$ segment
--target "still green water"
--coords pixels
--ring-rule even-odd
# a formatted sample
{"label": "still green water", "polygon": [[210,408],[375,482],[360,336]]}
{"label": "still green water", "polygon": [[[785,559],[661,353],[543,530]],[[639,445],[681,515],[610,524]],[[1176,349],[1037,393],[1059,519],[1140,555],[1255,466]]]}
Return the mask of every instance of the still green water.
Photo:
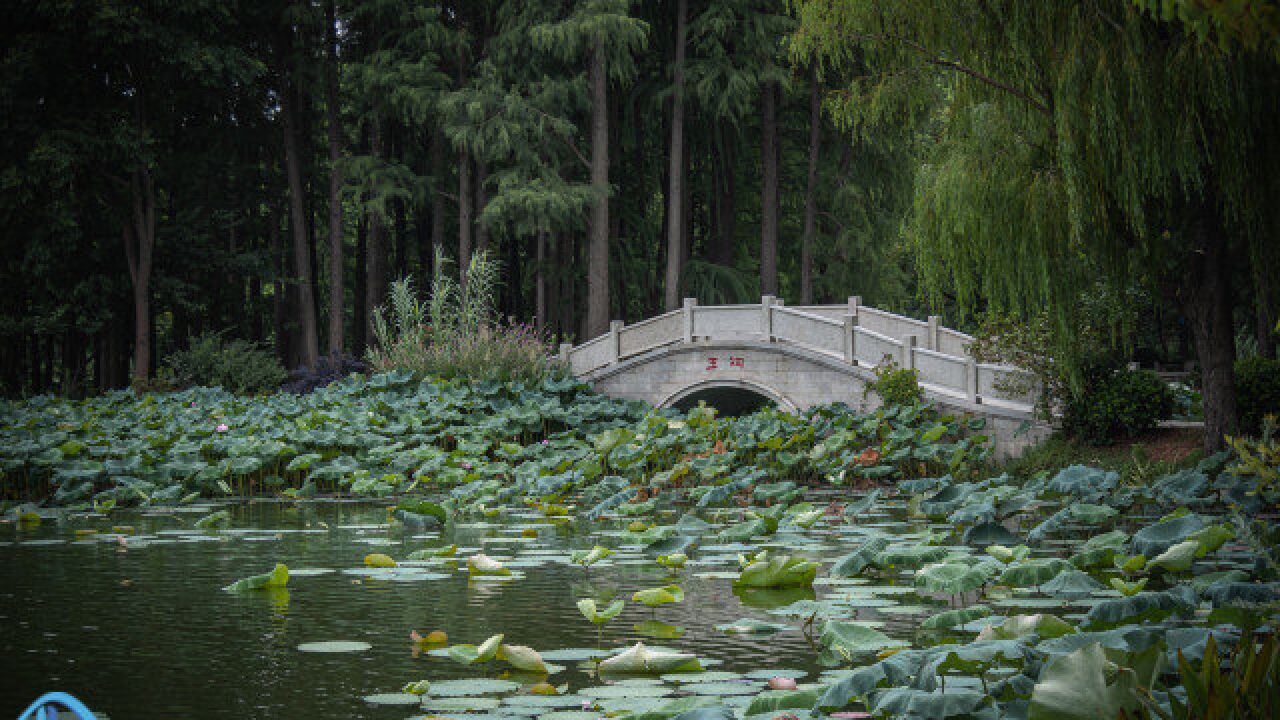
{"label": "still green water", "polygon": [[[574,603],[582,597],[627,599],[626,611],[604,628],[602,648],[618,649],[641,641],[696,654],[714,671],[790,670],[804,682],[818,679],[817,651],[801,620],[768,614],[768,609],[813,596],[815,591],[734,593],[728,574],[736,571],[735,546],[705,548],[674,577],[631,546],[588,572],[567,563],[567,552],[597,543],[618,546],[619,523],[604,524],[594,533],[570,532],[534,515],[459,525],[441,533],[413,534],[387,520],[387,508],[367,503],[258,501],[231,505],[231,527],[218,531],[196,530],[193,521],[212,507],[184,511],[116,512],[110,517],[48,522],[31,531],[0,525],[0,717],[14,717],[42,691],[69,691],[114,720],[157,718],[405,718],[421,716],[422,709],[370,705],[365,695],[398,691],[408,681],[501,676],[502,667],[465,667],[415,650],[409,632],[447,631],[451,643],[479,643],[494,633],[506,633],[506,642],[546,651],[597,646],[596,629],[580,615]],[[362,558],[376,551],[401,559],[413,550],[459,544],[458,562],[426,569],[445,578],[397,581],[365,577]],[[239,578],[268,571],[278,561],[293,569],[324,568],[334,572],[291,578],[286,592],[231,595],[221,589]],[[785,551],[826,558],[848,550],[853,529],[776,538]],[[507,582],[469,582],[464,557],[480,549],[525,575]],[[910,640],[921,612],[888,615],[871,602],[856,612],[859,620],[881,620],[888,634]],[[685,602],[651,611],[629,598],[634,591],[675,581],[686,590]],[[714,627],[744,617],[791,624],[789,629],[772,636],[728,635]],[[362,640],[373,647],[351,655],[302,653],[300,642]],[[567,661],[550,682],[577,690],[601,683],[577,662]],[[654,618],[681,628],[679,638],[649,638],[639,624]],[[937,600],[894,593],[893,603],[921,603],[936,612]],[[109,534],[113,525],[132,525],[137,531],[122,544]],[[74,528],[96,527],[101,535],[77,539]],[[850,589],[818,584],[818,598]],[[765,688],[759,678],[744,681],[754,692]],[[522,529],[536,528],[537,538],[521,538]],[[900,525],[904,536],[923,529]],[[668,682],[673,698],[682,691]]]}

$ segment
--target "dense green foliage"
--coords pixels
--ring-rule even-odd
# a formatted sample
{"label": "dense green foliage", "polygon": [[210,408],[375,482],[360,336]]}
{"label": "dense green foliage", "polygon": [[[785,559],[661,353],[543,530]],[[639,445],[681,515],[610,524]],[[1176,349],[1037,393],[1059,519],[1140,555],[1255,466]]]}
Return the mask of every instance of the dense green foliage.
{"label": "dense green foliage", "polygon": [[1265,415],[1280,415],[1280,361],[1258,356],[1239,359],[1235,365],[1237,401],[1240,409],[1241,428],[1245,433],[1257,434],[1261,429]]}
{"label": "dense green foliage", "polygon": [[919,385],[919,372],[913,368],[902,368],[890,363],[874,367],[875,379],[867,385],[867,392],[876,394],[884,405],[911,405],[919,403],[923,400],[923,392]]}
{"label": "dense green foliage", "polygon": [[[147,377],[190,338],[214,331],[270,345],[287,370],[311,363],[309,342],[362,359],[373,344],[372,311],[386,302],[389,279],[432,277],[437,249],[461,272],[474,252],[486,251],[501,268],[495,289],[496,310],[560,339],[584,340],[588,306],[588,244],[594,206],[607,199],[607,292],[599,316],[635,321],[663,309],[675,3],[578,0],[567,2],[356,0],[341,2],[148,0],[124,5],[76,0],[61,4],[25,3],[3,30],[0,161],[3,273],[13,291],[0,301],[0,385],[6,395],[55,391],[73,395],[126,386],[131,376]],[[846,143],[827,116],[812,111],[813,72],[789,66],[780,46],[794,25],[780,2],[690,1],[685,55],[683,253],[677,257],[677,294],[715,303],[758,299],[761,234],[762,87],[777,90],[779,295],[799,299],[806,198],[811,196],[811,293],[816,302],[842,302],[853,293],[887,309],[920,310],[898,221],[909,200],[911,142],[900,138]],[[592,126],[607,119],[608,185],[593,186]],[[596,46],[606,55],[606,107],[594,108],[590,69]],[[144,368],[136,368],[138,333],[150,342]],[[152,253],[150,273],[136,273],[146,248]],[[822,145],[808,147],[813,125]]]}
{"label": "dense green foliage", "polygon": [[[408,371],[345,379],[304,396],[281,394],[255,400],[208,388],[138,396],[127,390],[80,402],[41,397],[24,403],[7,403],[0,412],[0,458],[4,471],[4,491],[9,497],[51,497],[58,503],[117,502],[172,503],[193,493],[344,491],[379,496],[419,486],[440,487],[477,483],[505,496],[518,491],[551,496],[611,474],[657,488],[694,482],[719,502],[768,478],[778,497],[796,491],[795,481],[831,478],[835,482],[949,471],[960,477],[977,469],[991,453],[985,437],[973,434],[983,423],[945,418],[923,405],[894,406],[865,416],[841,407],[822,408],[800,417],[772,410],[740,419],[716,419],[710,409],[694,409],[683,422],[639,404],[595,396],[573,379],[548,379],[531,386],[517,381],[470,383],[438,379],[418,380]],[[615,488],[621,503],[625,482]]]}
{"label": "dense green foliage", "polygon": [[1091,444],[1104,445],[1123,441],[1157,426],[1160,421],[1169,419],[1174,409],[1173,395],[1168,385],[1153,372],[1144,370],[1124,370],[1116,372],[1104,367],[1088,374],[1079,393],[1069,397],[1063,408],[1062,423],[1063,430]]}
{"label": "dense green foliage", "polygon": [[274,393],[285,379],[286,373],[272,353],[248,341],[225,338],[222,333],[209,333],[189,341],[187,348],[169,355],[160,371],[161,379],[179,389],[201,386],[219,387],[237,394],[251,394]]}
{"label": "dense green foliage", "polygon": [[[933,136],[915,177],[914,202],[906,223],[925,290],[937,303],[950,296],[971,312],[997,311],[1029,320],[1047,312],[1053,355],[1071,372],[1085,367],[1093,346],[1079,337],[1088,307],[1085,297],[1100,287],[1117,299],[1139,290],[1185,318],[1202,370],[1207,449],[1219,449],[1238,421],[1231,379],[1235,277],[1251,277],[1252,292],[1242,296],[1261,341],[1270,344],[1275,325],[1276,228],[1280,226],[1275,204],[1262,199],[1280,192],[1279,156],[1266,150],[1280,138],[1280,119],[1273,107],[1280,81],[1275,57],[1257,41],[1221,49],[1194,28],[1153,18],[1131,1],[972,2],[819,0],[797,4],[800,26],[792,39],[795,57],[841,69],[856,61],[872,68],[830,99],[834,114],[853,127],[891,117],[910,118]],[[1121,323],[1119,337],[1148,321]]]}

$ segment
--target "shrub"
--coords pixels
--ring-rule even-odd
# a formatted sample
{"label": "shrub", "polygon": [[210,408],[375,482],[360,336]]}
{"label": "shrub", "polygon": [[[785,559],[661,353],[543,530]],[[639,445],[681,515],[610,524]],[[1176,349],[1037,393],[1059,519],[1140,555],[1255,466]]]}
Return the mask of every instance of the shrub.
{"label": "shrub", "polygon": [[195,386],[219,386],[228,391],[239,394],[258,394],[276,391],[287,376],[285,371],[271,352],[251,342],[237,339],[227,340],[222,333],[208,333],[189,340],[187,349],[171,353],[161,369],[160,375],[165,383],[180,388]]}
{"label": "shrub", "polygon": [[900,405],[912,405],[922,401],[923,394],[918,381],[919,375],[917,370],[902,368],[890,361],[877,366],[873,369],[876,379],[868,385],[867,390],[878,395],[885,406]]}
{"label": "shrub", "polygon": [[1167,384],[1154,373],[1146,370],[1125,370],[1114,372],[1105,366],[1098,366],[1086,371],[1080,389],[1068,396],[1063,408],[1063,429],[1077,438],[1094,445],[1106,445],[1127,439],[1157,426],[1159,422],[1170,417],[1174,409],[1173,395]]}
{"label": "shrub", "polygon": [[409,277],[392,283],[387,306],[375,311],[374,326],[377,345],[369,353],[370,366],[379,371],[401,369],[424,375],[481,380],[514,381],[537,384],[547,378],[563,374],[563,367],[552,359],[553,348],[545,335],[531,325],[498,318],[494,308],[498,269],[483,252],[474,255],[467,270],[465,283],[460,285],[447,273],[447,260],[438,251],[429,301],[424,304],[418,300]]}
{"label": "shrub", "polygon": [[321,356],[314,367],[300,366],[291,373],[288,381],[281,389],[286,392],[298,394],[306,394],[356,373],[363,373],[367,371],[367,366],[349,354],[334,354],[327,356]]}
{"label": "shrub", "polygon": [[1240,427],[1243,432],[1256,435],[1262,429],[1263,419],[1267,414],[1280,414],[1280,361],[1259,356],[1254,356],[1238,360],[1235,364],[1235,383],[1237,403],[1240,417]]}

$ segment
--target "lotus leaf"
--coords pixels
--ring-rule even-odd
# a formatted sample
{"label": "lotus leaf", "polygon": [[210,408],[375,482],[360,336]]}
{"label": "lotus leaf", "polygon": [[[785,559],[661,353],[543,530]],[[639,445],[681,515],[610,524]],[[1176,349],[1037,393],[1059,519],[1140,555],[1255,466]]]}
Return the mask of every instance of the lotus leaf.
{"label": "lotus leaf", "polygon": [[959,689],[926,691],[910,687],[896,687],[888,689],[875,691],[871,694],[868,705],[877,714],[887,717],[900,717],[940,719],[954,717],[970,717],[978,710],[992,702],[985,693]]}
{"label": "lotus leaf", "polygon": [[683,553],[674,553],[667,555],[660,555],[656,558],[656,562],[660,565],[672,569],[678,569],[684,566],[688,559],[687,555]]}
{"label": "lotus leaf", "polygon": [[396,561],[387,555],[379,553],[374,553],[365,556],[363,560],[364,564],[369,567],[380,568],[392,568],[397,567]]}
{"label": "lotus leaf", "polygon": [[802,690],[795,689],[789,690],[767,690],[757,695],[747,707],[745,715],[754,715],[792,709],[811,709],[824,689],[814,688]]}
{"label": "lotus leaf", "polygon": [[498,660],[503,660],[517,670],[534,673],[543,674],[548,673],[548,668],[539,654],[530,647],[523,646],[502,644],[499,649],[496,656]]}
{"label": "lotus leaf", "polygon": [[925,567],[916,573],[914,580],[915,585],[936,592],[952,595],[960,594],[981,588],[988,581],[990,576],[986,568],[979,566],[971,566],[961,563],[943,563]]}
{"label": "lotus leaf", "polygon": [[895,568],[918,569],[929,563],[934,563],[942,560],[947,556],[947,551],[941,548],[921,545],[910,546],[900,545],[893,545],[877,555],[874,562],[877,567],[884,568]]}
{"label": "lotus leaf", "polygon": [[463,644],[451,646],[447,649],[447,655],[456,662],[466,665],[487,662],[495,658],[502,646],[504,634],[497,634],[489,638],[479,646],[468,644]]}
{"label": "lotus leaf", "polygon": [[1132,552],[1152,557],[1187,539],[1193,534],[1205,527],[1204,519],[1195,514],[1189,514],[1162,521],[1138,530],[1131,539]]}
{"label": "lotus leaf", "polygon": [[1051,614],[1032,614],[1030,615],[1016,615],[1005,618],[1000,625],[990,625],[979,634],[978,640],[1010,640],[1019,638],[1033,633],[1043,640],[1052,639],[1076,632],[1076,627]]}
{"label": "lotus leaf", "polygon": [[202,529],[213,528],[227,525],[230,521],[230,512],[225,510],[215,512],[203,517],[196,521],[195,526]]}
{"label": "lotus leaf", "polygon": [[1135,595],[1143,590],[1147,584],[1149,579],[1144,577],[1132,582],[1127,582],[1121,578],[1115,577],[1110,579],[1110,586],[1123,595],[1127,597]]}
{"label": "lotus leaf", "polygon": [[495,560],[482,553],[479,553],[468,558],[467,565],[470,575],[475,576],[507,576],[511,575],[511,571]]}
{"label": "lotus leaf", "polygon": [[668,586],[644,589],[634,593],[632,599],[649,607],[656,607],[666,604],[683,602],[684,592],[679,586],[673,584]]}
{"label": "lotus leaf", "polygon": [[1086,596],[1094,592],[1106,589],[1103,585],[1086,573],[1071,569],[1065,569],[1059,574],[1040,586],[1041,591],[1048,595],[1073,599]]}
{"label": "lotus leaf", "polygon": [[1069,563],[1059,558],[1040,558],[1042,559],[1025,560],[1010,566],[1001,574],[999,580],[1001,584],[1019,587],[1041,586],[1054,578],[1059,574],[1071,567]]}
{"label": "lotus leaf", "polygon": [[1115,517],[1119,511],[1109,505],[1099,505],[1083,503],[1076,503],[1069,506],[1072,519],[1080,523],[1094,525],[1102,523]]}
{"label": "lotus leaf", "polygon": [[1194,610],[1196,601],[1193,591],[1186,587],[1176,587],[1170,591],[1141,593],[1128,597],[1102,600],[1091,608],[1087,616],[1087,625],[1090,630],[1113,628],[1119,625],[1159,620],[1172,614],[1188,614]]}
{"label": "lotus leaf", "polygon": [[612,619],[623,611],[625,603],[621,600],[616,600],[606,608],[602,610],[598,608],[594,599],[587,598],[578,601],[577,606],[581,614],[591,622],[595,624],[602,624]]}
{"label": "lotus leaf", "polygon": [[288,567],[282,563],[277,563],[272,571],[258,575],[239,580],[225,587],[225,591],[234,593],[286,587],[289,577]]}
{"label": "lotus leaf", "polygon": [[986,546],[985,552],[1005,564],[1025,559],[1030,554],[1030,548],[1025,545],[1020,545],[1012,548],[996,544]]}
{"label": "lotus leaf", "polygon": [[585,568],[590,566],[614,554],[614,551],[608,548],[597,545],[588,551],[574,551],[571,555],[570,561]]}
{"label": "lotus leaf", "polygon": [[1148,570],[1159,569],[1171,573],[1179,573],[1188,571],[1200,550],[1200,543],[1196,540],[1190,539],[1174,545],[1149,561],[1146,566]]}
{"label": "lotus leaf", "polygon": [[874,563],[876,556],[889,547],[890,541],[887,537],[877,536],[867,540],[855,551],[837,559],[829,571],[830,575],[840,577],[851,577],[860,574],[862,570]]}
{"label": "lotus leaf", "polygon": [[1108,660],[1102,646],[1094,643],[1070,653],[1052,658],[1042,671],[1032,693],[1028,716],[1029,720],[1095,720],[1099,718],[1114,718],[1138,713],[1142,703],[1137,693],[1138,681],[1134,671],[1117,665]]}
{"label": "lotus leaf", "polygon": [[987,606],[979,604],[959,609],[947,611],[933,615],[925,619],[920,625],[921,629],[928,630],[945,630],[957,627],[989,615],[991,611]]}
{"label": "lotus leaf", "polygon": [[656,651],[646,648],[642,643],[638,643],[632,648],[601,661],[596,670],[602,675],[658,675],[677,672],[702,672],[702,667],[697,658],[693,655],[674,652]]}
{"label": "lotus leaf", "polygon": [[818,565],[806,559],[788,555],[772,556],[763,553],[742,570],[741,574],[734,584],[741,587],[774,588],[812,586]]}
{"label": "lotus leaf", "polygon": [[835,620],[828,620],[823,626],[819,641],[825,651],[835,658],[847,663],[852,663],[873,655],[888,648],[905,647],[907,643],[891,638],[874,629],[858,623]]}

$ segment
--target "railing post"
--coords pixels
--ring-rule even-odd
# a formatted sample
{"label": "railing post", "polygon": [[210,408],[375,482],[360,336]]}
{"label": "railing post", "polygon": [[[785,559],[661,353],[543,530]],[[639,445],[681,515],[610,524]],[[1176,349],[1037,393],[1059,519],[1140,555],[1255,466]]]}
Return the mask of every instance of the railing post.
{"label": "railing post", "polygon": [[966,368],[965,372],[966,380],[966,397],[969,402],[976,404],[980,402],[978,395],[978,368],[976,360],[969,356],[966,360]]}
{"label": "railing post", "polygon": [[862,300],[860,296],[850,296],[848,299],[848,313],[856,318],[858,315]]}
{"label": "railing post", "polygon": [[844,356],[845,362],[851,365],[857,365],[856,346],[856,327],[858,323],[857,315],[847,314],[843,316],[844,350]]}
{"label": "railing post", "polygon": [[570,352],[572,348],[572,343],[564,342],[559,345],[559,357],[562,362],[568,363]]}
{"label": "railing post", "polygon": [[697,298],[683,298],[683,326],[684,342],[689,343],[693,341],[694,319],[694,309],[697,305]]}
{"label": "railing post", "polygon": [[614,320],[610,322],[609,333],[609,342],[611,358],[610,365],[618,362],[621,356],[620,339],[620,332],[625,325],[625,322],[620,320]]}
{"label": "railing post", "polygon": [[916,365],[915,352],[918,342],[918,337],[915,335],[907,335],[902,340],[902,367],[906,369],[914,369]]}
{"label": "railing post", "polygon": [[771,295],[764,295],[761,300],[762,314],[762,333],[766,342],[772,342],[774,339],[773,334],[772,307],[776,301],[775,297]]}
{"label": "railing post", "polygon": [[939,330],[941,318],[935,314],[928,316],[928,327],[925,348],[934,352],[939,351]]}

